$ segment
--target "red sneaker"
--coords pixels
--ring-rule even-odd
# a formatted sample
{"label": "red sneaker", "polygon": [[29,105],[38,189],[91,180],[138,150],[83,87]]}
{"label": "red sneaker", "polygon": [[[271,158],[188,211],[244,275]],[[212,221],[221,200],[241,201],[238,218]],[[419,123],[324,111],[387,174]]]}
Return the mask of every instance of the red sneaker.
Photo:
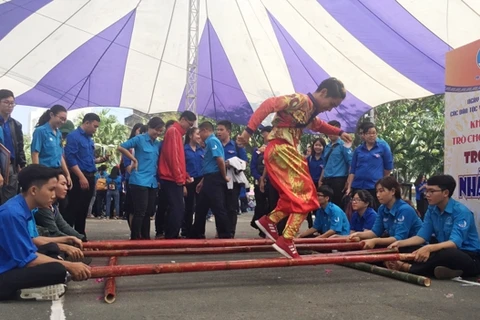
{"label": "red sneaker", "polygon": [[286,257],[291,259],[295,259],[300,258],[300,255],[299,255],[293,242],[294,241],[290,239],[286,239],[282,236],[279,236],[275,244],[273,244],[273,247],[280,253]]}
{"label": "red sneaker", "polygon": [[270,221],[267,216],[263,216],[258,220],[255,221],[255,223],[259,229],[260,230],[273,241],[277,241],[278,237],[279,237],[277,229],[275,224]]}

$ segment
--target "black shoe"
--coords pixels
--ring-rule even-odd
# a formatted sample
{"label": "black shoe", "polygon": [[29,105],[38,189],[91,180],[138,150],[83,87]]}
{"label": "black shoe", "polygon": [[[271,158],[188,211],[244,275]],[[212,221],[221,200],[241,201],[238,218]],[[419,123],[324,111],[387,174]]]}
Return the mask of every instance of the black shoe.
{"label": "black shoe", "polygon": [[434,274],[437,279],[442,280],[446,280],[454,278],[459,277],[463,274],[463,271],[461,270],[454,270],[443,266],[439,266],[434,269]]}

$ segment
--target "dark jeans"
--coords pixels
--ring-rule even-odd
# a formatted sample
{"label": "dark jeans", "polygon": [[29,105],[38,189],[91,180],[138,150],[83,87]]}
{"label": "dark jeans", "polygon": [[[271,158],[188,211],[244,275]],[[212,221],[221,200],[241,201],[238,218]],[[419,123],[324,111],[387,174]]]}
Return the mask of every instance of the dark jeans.
{"label": "dark jeans", "polygon": [[89,188],[85,190],[81,189],[79,180],[77,176],[71,171],[71,176],[73,184],[72,188],[68,194],[68,204],[66,210],[62,212],[64,219],[78,232],[85,235],[85,228],[88,209],[90,203],[94,192],[95,184],[94,174],[84,173],[87,180],[89,184]]}
{"label": "dark jeans", "polygon": [[260,190],[260,188],[257,184],[254,189],[255,200],[256,206],[255,204],[254,214],[252,218],[251,225],[253,228],[258,229],[258,228],[255,223],[255,221],[260,219],[262,217],[270,212],[269,207],[267,189],[263,194]]}
{"label": "dark jeans", "polygon": [[175,181],[162,180],[162,185],[163,191],[166,195],[168,209],[168,213],[166,218],[165,239],[174,239],[178,238],[181,226],[184,218],[185,210],[183,191],[183,186],[179,186]]}
{"label": "dark jeans", "polygon": [[168,213],[168,201],[164,187],[162,183],[162,188],[159,190],[157,200],[157,207],[155,217],[155,226],[156,234],[157,236],[162,235],[165,233],[165,225],[166,217]]}
{"label": "dark jeans", "polygon": [[226,182],[220,173],[204,175],[203,186],[198,197],[198,202],[196,207],[195,220],[192,229],[192,233],[188,236],[191,238],[205,238],[205,231],[206,217],[210,208],[215,217],[215,221],[219,238],[232,238],[231,220],[228,218],[225,201],[226,197]]}
{"label": "dark jeans", "polygon": [[323,182],[323,185],[326,185],[332,188],[334,194],[332,198],[330,201],[338,206],[343,210],[344,210],[343,197],[344,195],[343,190],[344,190],[347,179],[347,177],[332,177],[330,178],[324,178],[322,182]]}
{"label": "dark jeans", "polygon": [[428,203],[426,199],[424,198],[420,199],[422,200],[418,200],[416,201],[417,207],[417,209],[421,216],[422,221],[423,219],[425,214],[428,207]]}
{"label": "dark jeans", "polygon": [[131,228],[131,240],[150,239],[150,213],[154,211],[155,203],[157,192],[157,188],[152,188],[140,186],[138,185],[130,184],[130,191],[132,194],[134,215],[133,216]]}
{"label": "dark jeans", "polygon": [[[52,262],[32,267],[16,268],[0,274],[0,300],[6,300],[15,298],[18,290],[30,288],[40,287],[58,284],[65,283],[67,270],[65,268],[62,264],[56,262]],[[62,255],[56,243],[50,243],[39,247],[37,252],[48,256],[52,258],[57,259],[59,255]]]}
{"label": "dark jeans", "polygon": [[[106,197],[107,191],[105,190],[97,190],[96,192],[95,205],[96,209],[95,213],[96,212],[95,216],[97,217],[101,217],[103,214],[104,205],[106,204]],[[107,211],[105,211],[105,215],[108,216],[109,216],[109,212]]]}
{"label": "dark jeans", "polygon": [[196,192],[196,188],[199,182],[201,181],[202,177],[196,177],[193,182],[187,185],[187,195],[184,199],[185,205],[185,211],[184,218],[182,226],[182,233],[181,231],[182,236],[188,236],[191,232],[193,224],[193,219],[195,211],[195,205],[197,201],[198,195]]}
{"label": "dark jeans", "polygon": [[239,198],[240,190],[241,186],[237,183],[233,183],[233,189],[229,189],[225,186],[226,206],[227,214],[230,220],[230,222],[233,238],[235,235],[236,227],[237,223],[239,208]]}
{"label": "dark jeans", "polygon": [[443,266],[455,270],[463,270],[463,277],[472,277],[480,274],[480,255],[476,253],[468,252],[453,248],[448,248],[432,253],[427,261],[423,263],[412,262],[410,270],[410,273],[421,275],[432,275],[436,266]]}

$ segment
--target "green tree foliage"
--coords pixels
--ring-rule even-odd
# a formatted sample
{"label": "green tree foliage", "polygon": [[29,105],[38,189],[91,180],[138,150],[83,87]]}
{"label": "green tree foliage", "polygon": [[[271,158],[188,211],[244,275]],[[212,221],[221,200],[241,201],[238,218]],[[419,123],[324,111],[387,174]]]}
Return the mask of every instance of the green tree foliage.
{"label": "green tree foliage", "polygon": [[436,95],[428,97],[412,100],[403,100],[387,103],[375,108],[375,123],[379,132],[379,136],[388,142],[391,147],[394,158],[394,175],[399,179],[405,182],[412,182],[419,174],[423,173],[429,176],[443,171],[444,155],[444,95]]}
{"label": "green tree foliage", "polygon": [[25,135],[25,133],[23,137],[24,145],[24,151],[27,164],[27,165],[32,163],[31,156],[31,138],[29,135]]}

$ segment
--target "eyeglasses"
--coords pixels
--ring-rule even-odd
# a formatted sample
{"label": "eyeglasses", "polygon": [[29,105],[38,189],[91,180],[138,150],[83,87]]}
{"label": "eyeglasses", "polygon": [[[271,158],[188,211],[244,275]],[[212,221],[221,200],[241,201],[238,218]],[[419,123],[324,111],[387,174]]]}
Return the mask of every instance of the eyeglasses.
{"label": "eyeglasses", "polygon": [[317,193],[317,197],[325,197],[325,195]]}
{"label": "eyeglasses", "polygon": [[351,201],[356,203],[358,202],[362,202],[364,201],[359,198],[352,198],[352,200]]}
{"label": "eyeglasses", "polygon": [[431,190],[426,190],[425,193],[427,195],[431,195],[435,193],[436,192],[441,192],[445,190],[439,189],[434,190],[430,189]]}
{"label": "eyeglasses", "polygon": [[12,106],[12,107],[16,106],[15,102],[11,102],[7,100],[3,100],[5,101],[1,101],[1,103],[7,106]]}

